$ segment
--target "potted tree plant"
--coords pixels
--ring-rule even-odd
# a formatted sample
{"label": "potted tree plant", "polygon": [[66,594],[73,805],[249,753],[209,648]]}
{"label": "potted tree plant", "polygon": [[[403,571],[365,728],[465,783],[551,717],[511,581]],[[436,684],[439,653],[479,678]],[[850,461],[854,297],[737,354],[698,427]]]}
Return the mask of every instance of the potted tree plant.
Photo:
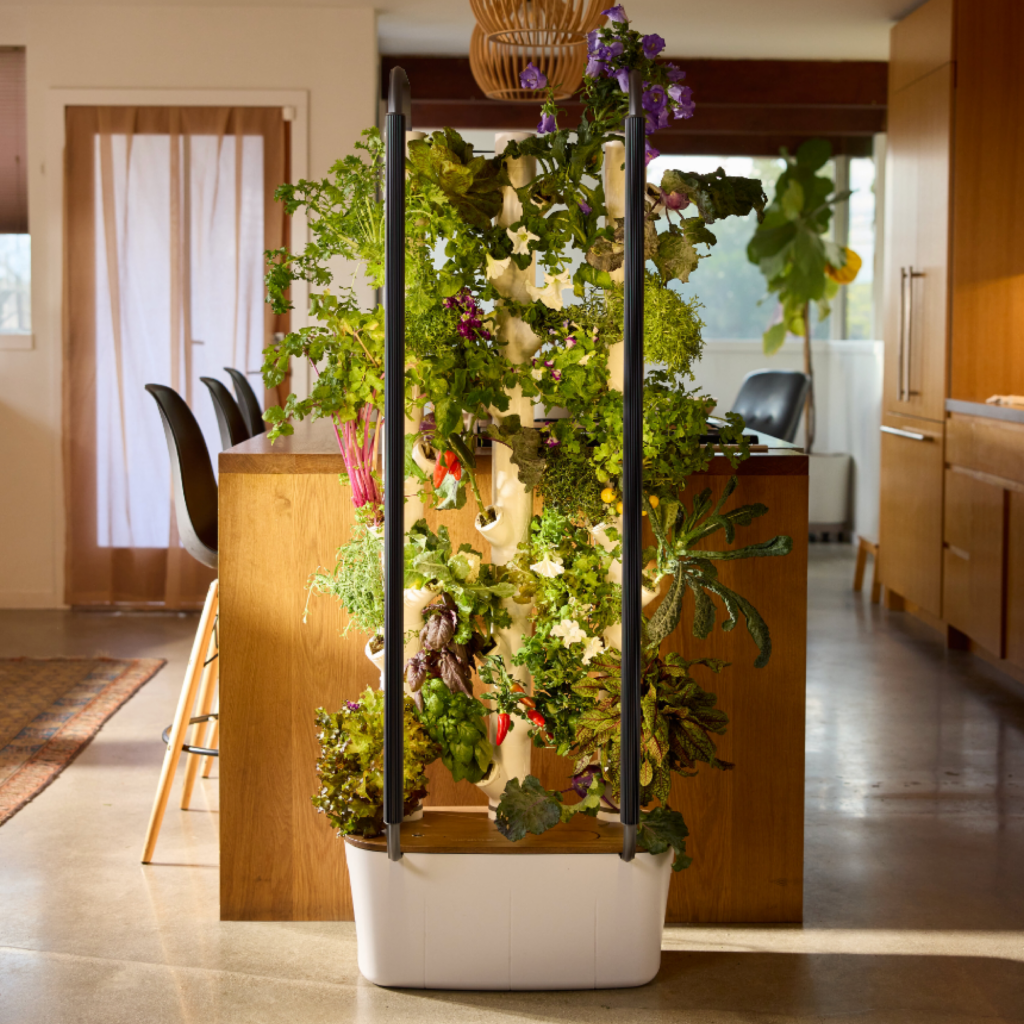
{"label": "potted tree plant", "polygon": [[[759,267],[766,280],[769,294],[778,297],[778,320],[765,331],[763,341],[765,354],[776,353],[790,334],[803,338],[803,368],[810,381],[804,408],[805,450],[811,455],[815,444],[818,401],[815,390],[812,354],[812,306],[820,322],[826,319],[839,288],[853,282],[861,266],[861,258],[849,248],[841,248],[827,237],[836,205],[849,198],[850,192],[840,192],[824,170],[833,153],[828,140],[815,139],[804,142],[793,156],[783,151],[786,168],[776,183],[775,196],[747,247],[748,258]],[[809,460],[810,524],[841,527],[848,520],[851,455],[845,453],[827,453]]]}

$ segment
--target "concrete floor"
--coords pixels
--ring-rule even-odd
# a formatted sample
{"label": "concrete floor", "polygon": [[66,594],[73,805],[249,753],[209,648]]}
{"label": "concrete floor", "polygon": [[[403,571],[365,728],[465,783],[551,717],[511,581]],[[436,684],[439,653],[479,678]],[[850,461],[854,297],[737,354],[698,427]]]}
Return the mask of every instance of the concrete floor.
{"label": "concrete floor", "polygon": [[665,930],[662,973],[646,989],[573,993],[460,993],[384,991],[362,980],[356,968],[354,926],[340,923],[222,923],[218,921],[216,779],[198,785],[192,813],[169,809],[154,866],[137,862],[161,759],[158,737],[175,703],[195,623],[190,617],[0,611],[0,655],[100,654],[167,657],[169,665],[120,711],[59,780],[0,830],[0,1024],[87,1024],[397,1022],[623,1022],[705,1024],[865,1021],[904,1024],[1024,1021],[1024,688],[968,654],[944,651],[937,636],[908,616],[886,613],[849,593],[852,562],[846,547],[815,546],[811,557],[808,710],[806,922],[803,927],[673,927]]}

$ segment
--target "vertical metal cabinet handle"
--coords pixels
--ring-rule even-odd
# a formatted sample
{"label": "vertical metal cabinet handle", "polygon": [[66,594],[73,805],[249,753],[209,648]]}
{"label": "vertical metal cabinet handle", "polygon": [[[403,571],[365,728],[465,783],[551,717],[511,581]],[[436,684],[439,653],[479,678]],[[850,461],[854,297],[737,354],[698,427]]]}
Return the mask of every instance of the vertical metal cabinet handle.
{"label": "vertical metal cabinet handle", "polygon": [[905,369],[901,376],[905,391],[905,400],[909,401],[912,396],[920,393],[911,389],[912,346],[913,340],[913,304],[913,281],[917,278],[922,278],[926,276],[924,272],[914,270],[912,264],[905,273],[908,295],[906,303],[906,336],[905,345],[901,346],[905,360]]}
{"label": "vertical metal cabinet handle", "polygon": [[898,350],[898,401],[904,401],[905,397],[904,376],[904,363],[905,329],[906,322],[905,313],[905,290],[907,275],[907,268],[901,266],[900,273],[899,311]]}
{"label": "vertical metal cabinet handle", "polygon": [[884,425],[880,427],[881,432],[906,439],[923,442],[930,442],[935,439],[929,435],[900,429]]}

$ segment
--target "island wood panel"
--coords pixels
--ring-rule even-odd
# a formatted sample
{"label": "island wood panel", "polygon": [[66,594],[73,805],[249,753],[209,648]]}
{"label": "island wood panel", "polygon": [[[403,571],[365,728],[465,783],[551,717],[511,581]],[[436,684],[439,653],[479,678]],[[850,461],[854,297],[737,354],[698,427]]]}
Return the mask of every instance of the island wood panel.
{"label": "island wood panel", "polygon": [[1005,659],[1017,668],[1024,670],[1024,487],[1019,491],[1011,491],[1008,495],[1007,528],[1006,620],[1005,627],[1006,645]]}
{"label": "island wood panel", "polygon": [[[276,453],[257,438],[221,455],[220,499],[221,671],[221,917],[226,920],[351,920],[352,911],[343,845],[311,805],[318,748],[313,712],[318,705],[334,709],[380,679],[362,651],[365,637],[355,632],[341,637],[347,618],[330,598],[313,596],[303,625],[307,575],[319,565],[334,566],[334,552],[355,521],[347,489],[338,483],[340,456],[330,456],[319,425],[306,426]],[[761,767],[770,760],[773,772],[709,773],[677,784],[675,799],[695,832],[692,849],[700,864],[672,880],[669,920],[732,921],[799,921],[803,843],[790,840],[802,828],[807,459],[799,455],[757,455],[740,467],[741,483],[733,500],[766,502],[773,511],[745,532],[750,541],[789,531],[798,541],[790,558],[726,567],[722,573],[759,607],[776,629],[776,653],[768,669],[754,671],[752,645],[739,630],[707,640],[707,654],[736,661],[733,677],[702,681],[721,695],[721,704],[737,721],[735,733],[722,738],[722,757]],[[441,807],[483,803],[481,792],[465,782],[454,786],[438,765],[429,804]],[[473,508],[442,515],[456,546],[464,540],[486,548],[472,526]],[[709,485],[721,488],[732,469],[719,457],[706,475]],[[547,779],[557,776],[548,753],[535,752],[535,771]],[[786,688],[773,690],[767,716],[757,700],[779,672]],[[481,458],[481,484],[486,499],[491,481]],[[701,478],[690,478],[690,495],[704,485]],[[695,656],[695,641],[687,640],[686,655]]]}

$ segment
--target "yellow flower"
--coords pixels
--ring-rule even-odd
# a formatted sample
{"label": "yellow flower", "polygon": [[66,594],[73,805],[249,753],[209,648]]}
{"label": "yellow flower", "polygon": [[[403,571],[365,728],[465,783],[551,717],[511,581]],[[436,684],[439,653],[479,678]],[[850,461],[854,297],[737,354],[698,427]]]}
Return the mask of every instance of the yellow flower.
{"label": "yellow flower", "polygon": [[858,254],[848,248],[843,248],[846,259],[845,265],[838,268],[826,263],[825,272],[830,279],[841,285],[851,284],[856,277],[862,265],[862,261]]}

